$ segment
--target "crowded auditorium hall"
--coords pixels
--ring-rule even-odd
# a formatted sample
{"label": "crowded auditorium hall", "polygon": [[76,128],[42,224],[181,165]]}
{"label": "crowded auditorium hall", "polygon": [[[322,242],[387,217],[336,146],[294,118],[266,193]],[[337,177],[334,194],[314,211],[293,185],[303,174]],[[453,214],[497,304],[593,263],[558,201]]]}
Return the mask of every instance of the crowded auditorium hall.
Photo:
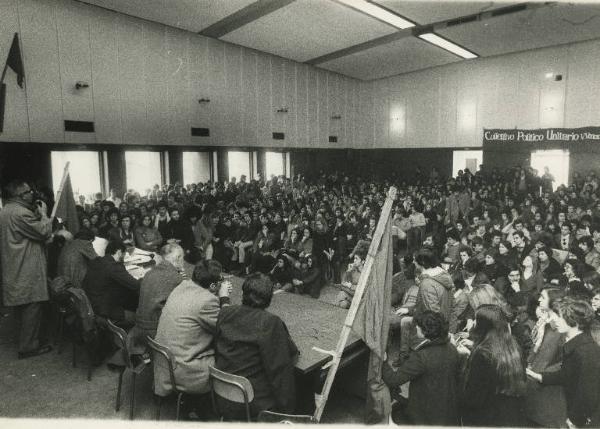
{"label": "crowded auditorium hall", "polygon": [[600,115],[600,2],[399,0],[0,0],[0,427],[120,427],[142,421],[144,425],[297,424],[571,428],[600,427]]}

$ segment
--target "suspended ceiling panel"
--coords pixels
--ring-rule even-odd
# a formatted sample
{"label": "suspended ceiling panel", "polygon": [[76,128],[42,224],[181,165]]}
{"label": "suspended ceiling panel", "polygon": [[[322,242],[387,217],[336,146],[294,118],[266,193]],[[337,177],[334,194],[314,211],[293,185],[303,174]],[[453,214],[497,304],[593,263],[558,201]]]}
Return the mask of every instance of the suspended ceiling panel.
{"label": "suspended ceiling panel", "polygon": [[291,4],[246,25],[220,38],[226,41],[298,61],[305,61],[344,48],[395,32],[396,28],[349,8],[328,0],[297,0]]}
{"label": "suspended ceiling panel", "polygon": [[324,63],[319,65],[320,67],[364,80],[376,79],[450,63],[460,61],[458,57],[419,39],[412,37],[407,37],[397,41]]}
{"label": "suspended ceiling panel", "polygon": [[481,1],[475,2],[453,1],[419,0],[420,1],[376,0],[375,3],[379,4],[419,24],[423,25],[474,14],[515,4],[517,2],[491,2]]}
{"label": "suspended ceiling panel", "polygon": [[575,5],[566,3],[558,3],[549,6],[498,17],[491,19],[448,28],[438,31],[442,35],[482,56],[490,56],[591,39],[600,37],[600,4],[589,4],[579,3]]}
{"label": "suspended ceiling panel", "polygon": [[83,2],[103,7],[118,12],[179,28],[194,32],[198,32],[205,28],[247,6],[256,0],[82,0]]}

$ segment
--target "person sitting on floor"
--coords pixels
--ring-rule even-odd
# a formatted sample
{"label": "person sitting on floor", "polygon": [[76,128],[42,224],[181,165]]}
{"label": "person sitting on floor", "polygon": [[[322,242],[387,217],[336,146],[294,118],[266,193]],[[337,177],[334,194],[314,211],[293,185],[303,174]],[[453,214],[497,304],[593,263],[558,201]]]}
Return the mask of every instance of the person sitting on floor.
{"label": "person sitting on floor", "polygon": [[365,248],[355,250],[353,262],[348,265],[348,270],[344,273],[342,281],[341,289],[336,298],[336,305],[345,309],[349,308],[359,281],[364,264],[367,251]]}
{"label": "person sitting on floor", "polygon": [[[221,310],[217,323],[217,332],[215,338],[216,360],[216,368],[226,372],[245,377],[249,380],[254,390],[254,400],[250,403],[251,414],[255,416],[262,410],[290,413],[295,412],[295,391],[294,368],[298,349],[291,338],[284,322],[278,317],[266,311],[271,302],[273,294],[273,284],[267,276],[257,273],[247,278],[242,287],[243,294],[242,305],[230,306]],[[239,409],[236,404],[220,399],[219,408],[227,418],[236,418]]]}
{"label": "person sitting on floor", "polygon": [[119,241],[112,241],[107,244],[104,257],[99,257],[89,262],[88,270],[82,282],[82,286],[89,300],[96,315],[111,319],[116,324],[124,328],[131,328],[134,323],[134,313],[138,306],[140,283],[128,273],[123,263],[126,250],[125,245]]}

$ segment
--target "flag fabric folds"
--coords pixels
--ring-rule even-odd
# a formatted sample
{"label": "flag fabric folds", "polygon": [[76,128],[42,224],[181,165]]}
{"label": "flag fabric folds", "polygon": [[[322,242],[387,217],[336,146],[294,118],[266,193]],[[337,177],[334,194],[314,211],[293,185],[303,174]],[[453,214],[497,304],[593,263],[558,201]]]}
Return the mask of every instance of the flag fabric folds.
{"label": "flag fabric folds", "polygon": [[56,209],[55,216],[60,219],[65,225],[67,230],[74,235],[79,231],[80,227],[76,204],[74,197],[69,173],[67,172],[64,181],[62,191],[59,190],[58,195],[58,201],[56,201]]}
{"label": "flag fabric folds", "polygon": [[6,92],[6,84],[2,83],[0,83],[0,133],[4,132],[3,131],[4,117],[5,108]]}
{"label": "flag fabric folds", "polygon": [[389,390],[382,379],[382,368],[388,341],[392,283],[393,263],[391,216],[388,216],[383,235],[378,249],[373,258],[373,265],[367,281],[364,294],[358,308],[352,328],[363,340],[371,351],[369,361],[367,380],[368,391],[367,396],[366,423],[381,423],[387,424],[391,409],[391,400]]}
{"label": "flag fabric folds", "polygon": [[11,68],[17,75],[17,82],[19,87],[23,88],[23,84],[25,75],[23,62],[22,59],[19,41],[18,33],[15,33],[13,39],[6,62],[6,66]]}

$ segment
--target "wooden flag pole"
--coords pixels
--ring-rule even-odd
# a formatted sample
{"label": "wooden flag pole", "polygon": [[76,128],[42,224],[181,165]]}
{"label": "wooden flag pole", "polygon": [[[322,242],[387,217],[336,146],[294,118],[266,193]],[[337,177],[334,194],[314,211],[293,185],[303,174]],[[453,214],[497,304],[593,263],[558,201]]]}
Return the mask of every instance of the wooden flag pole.
{"label": "wooden flag pole", "polygon": [[59,189],[56,195],[54,207],[53,206],[52,212],[50,217],[53,218],[55,217],[58,206],[58,201],[59,203],[65,184],[67,176],[68,178],[69,173],[69,169],[70,161],[68,161],[65,165],[63,174]]}
{"label": "wooden flag pole", "polygon": [[392,205],[396,198],[397,190],[395,187],[391,187],[382,209],[378,224],[374,233],[360,278],[338,341],[335,352],[325,352],[332,355],[333,359],[322,368],[330,368],[320,397],[317,401],[314,417],[317,422],[321,419],[339,364],[355,319],[361,301],[371,272],[375,256],[377,252],[382,239],[386,224],[391,213]]}

